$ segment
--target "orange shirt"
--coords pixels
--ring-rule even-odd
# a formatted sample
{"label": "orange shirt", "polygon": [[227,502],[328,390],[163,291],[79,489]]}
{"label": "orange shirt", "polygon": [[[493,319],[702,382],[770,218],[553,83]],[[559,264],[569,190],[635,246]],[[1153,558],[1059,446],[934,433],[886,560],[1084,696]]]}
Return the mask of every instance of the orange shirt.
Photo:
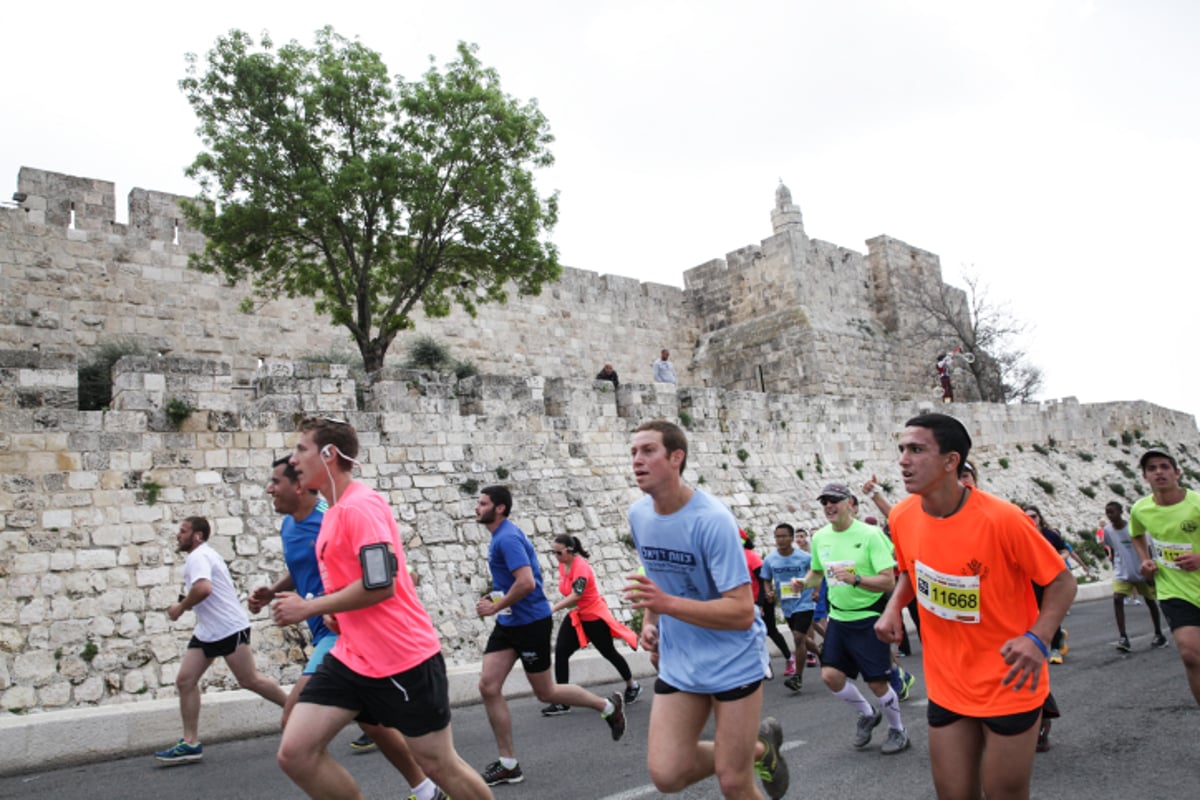
{"label": "orange shirt", "polygon": [[979,490],[973,490],[962,509],[945,520],[933,517],[921,510],[921,497],[912,495],[897,503],[888,516],[899,569],[908,574],[918,598],[927,693],[932,701],[952,711],[970,717],[1001,716],[1029,711],[1041,705],[1049,691],[1049,671],[1044,663],[1036,692],[1029,692],[1027,683],[1019,692],[1001,684],[1009,669],[999,651],[1008,640],[1022,635],[1036,621],[1038,610],[1030,581],[1047,585],[1064,570],[1063,561],[1018,507]]}

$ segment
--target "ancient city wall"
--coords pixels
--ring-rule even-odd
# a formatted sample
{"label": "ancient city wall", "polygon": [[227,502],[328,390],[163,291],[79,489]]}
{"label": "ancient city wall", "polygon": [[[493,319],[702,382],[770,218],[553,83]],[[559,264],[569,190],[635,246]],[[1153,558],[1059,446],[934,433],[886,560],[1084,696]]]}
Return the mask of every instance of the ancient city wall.
{"label": "ancient city wall", "polygon": [[[744,527],[764,533],[780,520],[812,525],[820,518],[814,499],[823,483],[835,479],[857,484],[875,472],[894,501],[903,493],[893,458],[897,434],[907,416],[932,405],[875,399],[825,398],[629,383],[614,392],[606,382],[489,375],[465,379],[389,369],[365,396],[367,411],[353,411],[356,387],[343,366],[268,362],[237,404],[228,400],[228,364],[170,358],[121,360],[114,374],[114,410],[87,412],[44,407],[0,412],[0,708],[27,711],[169,696],[193,617],[171,624],[164,612],[181,587],[182,558],[172,548],[178,519],[198,513],[214,521],[213,546],[227,559],[241,593],[274,579],[283,570],[275,516],[264,488],[272,459],[288,451],[298,415],[320,411],[349,417],[360,431],[364,455],[363,480],[388,495],[400,523],[406,550],[451,664],[477,661],[489,627],[472,612],[474,599],[487,589],[486,532],[472,520],[478,488],[502,480],[515,490],[514,520],[535,540],[553,594],[550,540],[557,533],[573,533],[591,550],[599,582],[619,616],[630,617],[618,598],[621,578],[636,566],[627,541],[626,508],[638,495],[628,465],[629,432],[642,420],[657,417],[681,420],[691,432],[688,480],[728,502]],[[1182,455],[1189,476],[1200,476],[1200,441],[1193,417],[1144,403],[1089,405],[1066,402],[1037,406],[955,405],[977,442],[976,460],[988,489],[1006,498],[1035,500],[1063,530],[1088,529],[1118,485],[1128,501],[1145,489],[1128,474],[1145,442],[1164,442]],[[281,681],[295,680],[303,662],[301,628],[277,629],[261,614],[255,622],[255,651],[259,665]],[[175,396],[226,398],[213,408],[199,408],[176,426],[157,409]],[[210,671],[206,686],[231,688],[233,680],[222,668]],[[1033,479],[1052,484],[1051,495]]]}

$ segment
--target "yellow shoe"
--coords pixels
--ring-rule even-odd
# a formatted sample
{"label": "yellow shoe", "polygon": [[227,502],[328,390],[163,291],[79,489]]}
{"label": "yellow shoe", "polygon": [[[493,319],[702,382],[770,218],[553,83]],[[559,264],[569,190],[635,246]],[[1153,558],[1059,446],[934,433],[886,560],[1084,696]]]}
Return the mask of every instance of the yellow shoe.
{"label": "yellow shoe", "polygon": [[1067,640],[1068,640],[1069,633],[1067,629],[1063,628],[1062,631],[1062,643],[1059,652],[1065,656],[1068,652],[1069,648]]}
{"label": "yellow shoe", "polygon": [[1063,657],[1061,651],[1057,650],[1052,650],[1048,659],[1050,664],[1063,664]]}

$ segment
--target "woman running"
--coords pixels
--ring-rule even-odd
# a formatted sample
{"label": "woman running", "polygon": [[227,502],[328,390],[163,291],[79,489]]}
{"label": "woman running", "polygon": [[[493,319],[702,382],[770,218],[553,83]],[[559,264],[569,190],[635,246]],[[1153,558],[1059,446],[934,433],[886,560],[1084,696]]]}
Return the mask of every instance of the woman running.
{"label": "woman running", "polygon": [[[555,651],[555,679],[560,684],[569,683],[569,659],[578,650],[592,642],[596,648],[617,670],[626,684],[624,698],[627,705],[636,702],[642,692],[642,687],[634,680],[628,662],[615,650],[614,634],[636,649],[638,635],[614,618],[597,588],[594,573],[586,559],[588,554],[577,537],[563,534],[554,538],[553,553],[558,560],[559,590],[565,596],[551,607],[554,612],[567,608],[573,609],[560,626]],[[552,703],[541,710],[543,715],[550,716],[568,713],[571,707]]]}

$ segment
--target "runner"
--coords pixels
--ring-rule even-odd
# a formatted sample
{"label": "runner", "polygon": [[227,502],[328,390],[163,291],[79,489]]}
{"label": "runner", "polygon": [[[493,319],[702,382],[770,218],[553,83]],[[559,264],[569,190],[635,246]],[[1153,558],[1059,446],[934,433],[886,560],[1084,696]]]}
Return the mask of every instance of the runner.
{"label": "runner", "polygon": [[1141,562],[1134,547],[1127,522],[1123,518],[1123,509],[1118,501],[1110,501],[1104,508],[1108,523],[1102,529],[1103,540],[1113,559],[1113,600],[1114,614],[1119,634],[1116,649],[1128,653],[1132,648],[1126,629],[1125,618],[1125,602],[1127,598],[1135,596],[1135,592],[1145,599],[1155,632],[1150,647],[1155,648],[1166,646],[1167,642],[1162,632],[1154,582],[1145,578],[1140,572]]}
{"label": "runner", "polygon": [[315,549],[325,594],[308,599],[288,590],[276,593],[272,611],[277,625],[295,624],[314,616],[334,615],[341,634],[303,690],[284,730],[277,758],[285,774],[311,797],[358,797],[358,787],[350,773],[328,753],[327,744],[351,720],[395,728],[406,737],[410,750],[425,773],[455,800],[478,800],[492,795],[480,778],[454,750],[446,669],[437,635],[409,577],[396,523],[384,496],[351,478],[359,450],[358,434],[348,422],[326,418],[307,418],[300,423],[298,443],[290,460],[302,488],[318,490],[328,503]]}
{"label": "runner", "polygon": [[[647,651],[661,655],[648,736],[647,766],[658,791],[672,794],[715,774],[724,798],[761,798],[753,779],[757,772],[772,800],[784,796],[789,782],[788,766],[781,753],[782,729],[772,716],[761,721],[764,627],[756,614],[744,556],[740,551],[737,524],[727,506],[682,482],[689,445],[681,427],[656,419],[639,426],[632,439],[632,463],[635,480],[645,495],[629,509],[629,525],[646,574],[630,575],[625,598],[644,613],[640,642]],[[714,741],[700,741],[700,735],[715,711]]]}
{"label": "runner", "polygon": [[510,713],[503,692],[503,683],[520,658],[528,682],[541,702],[559,705],[589,707],[599,712],[610,729],[613,741],[619,740],[625,732],[624,700],[621,692],[615,692],[606,700],[580,687],[568,684],[556,684],[550,675],[553,618],[550,605],[542,589],[542,571],[532,544],[524,532],[508,519],[514,502],[507,486],[495,485],[482,489],[476,508],[476,520],[492,534],[488,562],[494,591],[477,602],[476,610],[481,617],[496,616],[496,623],[485,647],[479,684],[479,688],[499,751],[499,758],[484,769],[483,778],[488,785],[522,782],[524,776],[515,754]]}
{"label": "runner", "polygon": [[808,633],[811,626],[815,608],[812,589],[804,589],[798,594],[792,590],[792,579],[807,576],[812,560],[811,555],[794,547],[795,535],[793,527],[787,523],[780,523],[773,531],[777,549],[767,556],[762,567],[762,576],[766,584],[766,592],[773,615],[775,598],[779,600],[793,638],[796,653],[788,660],[784,685],[793,691],[801,692],[803,683],[803,664],[797,669],[796,658],[805,652]]}
{"label": "runner", "polygon": [[1151,448],[1141,456],[1140,467],[1144,478],[1151,488],[1152,494],[1137,501],[1131,511],[1130,527],[1133,543],[1141,562],[1141,574],[1148,579],[1154,579],[1159,602],[1174,636],[1194,699],[1200,705],[1200,494],[1180,486],[1181,471],[1174,457],[1162,449]]}
{"label": "runner", "polygon": [[218,656],[223,658],[241,687],[253,691],[273,703],[283,706],[287,696],[274,680],[257,672],[250,646],[250,627],[248,615],[241,607],[228,569],[222,557],[208,544],[211,529],[206,517],[192,516],[181,521],[176,537],[177,551],[187,553],[184,568],[185,592],[167,610],[168,617],[175,622],[188,610],[195,610],[196,627],[187,647],[175,682],[178,693],[184,735],[173,746],[154,753],[155,759],[167,766],[199,762],[203,756],[198,730],[201,701],[199,681]]}
{"label": "runner", "polygon": [[[926,686],[928,695],[929,749],[935,790],[941,798],[1028,798],[1039,719],[1049,688],[1046,644],[1074,597],[1077,584],[1063,562],[1014,505],[959,483],[959,467],[969,454],[971,439],[960,422],[946,415],[931,413],[909,419],[900,439],[900,468],[909,496],[894,506],[889,519],[901,572],[895,592],[875,627],[880,638],[891,643],[900,640],[901,610],[915,593],[919,599]],[[1030,582],[1047,585],[1040,615]]]}
{"label": "runner", "polygon": [[[615,648],[614,635],[636,650],[637,634],[614,618],[606,602],[599,592],[594,573],[587,559],[590,555],[578,538],[567,534],[560,534],[554,538],[553,553],[558,560],[559,590],[565,596],[551,607],[553,613],[568,607],[573,609],[560,626],[555,652],[555,679],[558,684],[569,684],[569,659],[575,652],[591,643],[617,670],[625,682],[624,699],[626,706],[636,702],[642,694],[642,687],[633,677],[628,663]],[[571,706],[552,703],[541,710],[543,715],[552,716],[570,712]]]}
{"label": "runner", "polygon": [[[828,582],[829,619],[822,657],[822,679],[831,692],[859,714],[852,745],[860,749],[869,745],[875,728],[887,717],[888,733],[880,752],[886,755],[901,753],[911,745],[901,717],[898,695],[888,682],[892,664],[890,646],[875,636],[874,626],[886,602],[885,596],[895,585],[894,569],[896,565],[889,542],[881,531],[854,518],[855,504],[851,491],[842,483],[830,483],[823,488],[818,498],[829,524],[812,535],[812,567],[804,580],[793,580],[793,589],[816,587],[824,577]],[[880,703],[876,710],[851,681],[860,674]]]}
{"label": "runner", "polygon": [[[272,497],[275,512],[284,515],[280,532],[286,571],[271,587],[257,587],[250,595],[248,605],[251,613],[256,613],[271,603],[281,591],[294,591],[307,598],[324,594],[316,553],[316,544],[327,504],[317,493],[302,488],[288,456],[274,461],[266,492]],[[364,735],[357,740],[364,751],[363,742],[368,742],[371,749],[379,748],[388,760],[402,774],[412,790],[409,800],[445,800],[445,796],[424,774],[410,752],[402,735],[393,728],[359,723]],[[288,695],[284,708],[282,727],[286,727],[292,709],[307,684],[337,640],[337,634],[328,628],[321,616],[306,619],[312,638],[312,653],[300,677]]]}

